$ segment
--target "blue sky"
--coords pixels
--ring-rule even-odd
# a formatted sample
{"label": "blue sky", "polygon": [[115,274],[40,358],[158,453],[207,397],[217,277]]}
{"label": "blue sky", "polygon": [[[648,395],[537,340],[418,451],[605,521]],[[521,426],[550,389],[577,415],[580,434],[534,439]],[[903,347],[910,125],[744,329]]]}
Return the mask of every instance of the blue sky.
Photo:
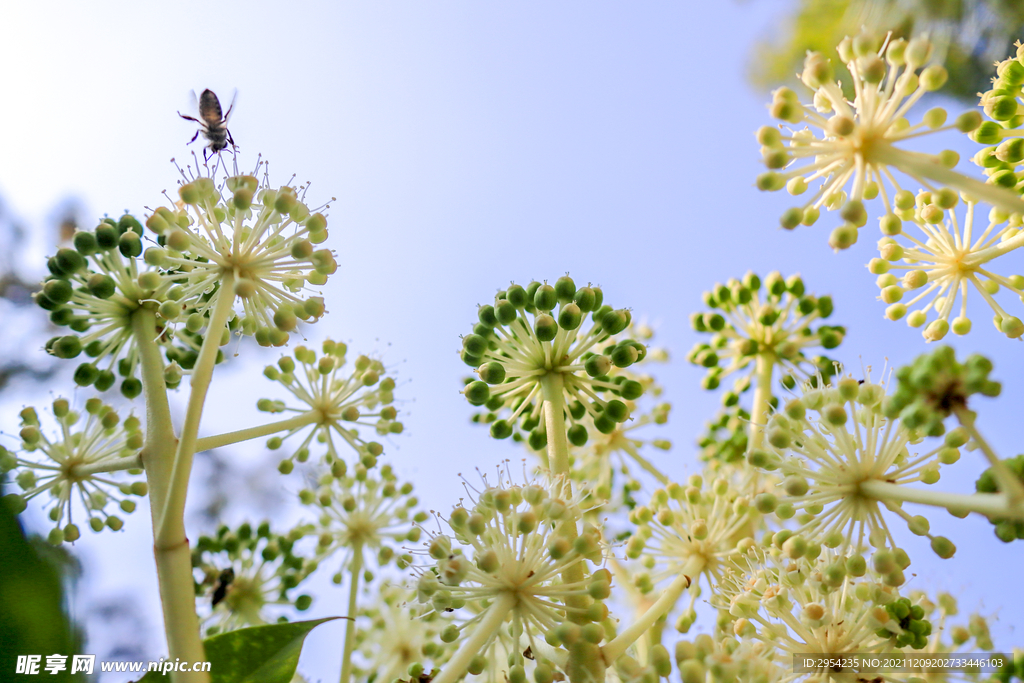
{"label": "blue sky", "polygon": [[[848,336],[836,357],[856,367],[904,364],[926,349],[917,331],[883,320],[876,286],[863,265],[875,254],[873,220],[851,251],[833,255],[826,242],[831,220],[787,234],[776,228],[786,197],[761,194],[752,185],[761,165],[752,132],[768,121],[765,93],[755,92],[743,79],[754,42],[771,36],[788,2],[385,3],[92,3],[18,4],[7,9],[0,35],[0,85],[10,105],[1,109],[0,198],[30,225],[43,226],[54,204],[71,195],[83,201],[89,219],[159,206],[178,179],[169,159],[187,160],[194,126],[175,115],[191,106],[189,91],[212,88],[226,103],[239,91],[230,127],[247,167],[262,153],[276,182],[312,180],[311,203],[331,200],[331,242],[341,268],[327,287],[328,317],[307,332],[313,344],[329,335],[347,341],[354,351],[380,353],[398,372],[407,430],[387,451],[398,472],[414,481],[426,506],[446,510],[462,492],[457,473],[489,468],[519,452],[468,423],[470,409],[458,392],[466,369],[455,355],[481,304],[510,281],[553,280],[567,271],[580,283],[600,284],[608,301],[650,322],[675,359],[657,373],[674,405],[668,436],[677,444],[663,465],[679,476],[697,469],[692,443],[719,400],[699,389],[700,373],[683,358],[697,338],[687,323],[705,288],[748,271],[802,273],[810,291],[832,294]],[[958,543],[957,557],[940,563],[919,539],[907,539],[917,587],[949,590],[961,596],[962,610],[999,615],[995,644],[1006,649],[1021,641],[1013,623],[1024,607],[1013,570],[1024,558],[1021,547],[999,544],[987,523],[930,513],[934,528]],[[121,535],[87,536],[75,547],[87,561],[81,607],[93,597],[117,593],[142,601],[153,635],[153,656],[161,652],[148,522],[141,510]],[[1003,399],[983,404],[979,425],[1005,457],[1017,453],[1022,347],[992,331],[980,310],[974,334],[954,342],[961,353],[981,351],[995,359],[995,376],[1007,382]],[[224,370],[210,402],[233,406],[204,420],[219,431],[251,424],[259,415],[236,396],[268,396],[258,372],[277,355],[243,347],[243,355]],[[982,466],[972,453],[938,486],[967,493]],[[334,652],[343,627],[332,624],[313,633],[311,651]],[[47,393],[25,388],[0,396],[13,424],[14,409]],[[241,471],[267,466],[259,446],[231,453]],[[305,658],[302,669],[327,680],[336,674],[332,656]],[[326,595],[317,613],[335,614]],[[52,250],[40,228],[39,253]],[[955,140],[967,159],[973,145]]]}

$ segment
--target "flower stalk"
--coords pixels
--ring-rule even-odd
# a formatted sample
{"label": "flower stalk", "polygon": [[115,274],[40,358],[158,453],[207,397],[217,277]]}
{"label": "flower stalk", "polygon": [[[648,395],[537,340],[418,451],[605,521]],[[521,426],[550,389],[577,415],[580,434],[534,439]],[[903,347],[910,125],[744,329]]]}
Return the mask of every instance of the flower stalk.
{"label": "flower stalk", "polygon": [[[200,638],[199,623],[195,608],[195,593],[189,544],[183,529],[177,538],[168,538],[160,533],[162,521],[157,512],[165,508],[169,497],[177,439],[174,434],[164,378],[164,368],[156,342],[155,315],[145,308],[137,310],[132,319],[133,332],[137,341],[141,363],[143,390],[146,398],[147,414],[146,442],[141,455],[150,486],[150,500],[154,537],[154,551],[169,657],[194,662],[205,661],[205,652]],[[208,672],[171,672],[172,683],[207,683],[210,679]]]}
{"label": "flower stalk", "polygon": [[175,452],[167,498],[161,509],[159,535],[163,542],[175,543],[179,537],[184,540],[184,508],[202,413],[217,357],[223,333],[233,312],[235,277],[230,273],[226,273],[220,283],[204,340],[192,375],[189,399],[185,418]]}
{"label": "flower stalk", "polygon": [[473,659],[495,635],[501,627],[509,612],[515,604],[516,598],[514,594],[508,592],[499,594],[487,609],[483,617],[477,624],[472,633],[463,643],[437,676],[433,678],[432,683],[454,683],[462,678]]}
{"label": "flower stalk", "polygon": [[665,590],[655,603],[638,619],[601,648],[601,656],[608,666],[625,653],[626,649],[635,642],[665,614],[675,605],[681,595],[690,585],[693,577],[697,576],[703,569],[706,560],[701,556],[695,555],[690,558],[677,577]]}
{"label": "flower stalk", "polygon": [[771,386],[774,364],[774,360],[772,356],[766,353],[759,353],[756,360],[755,377],[755,388],[751,416],[748,452],[761,448],[764,441],[764,433],[767,422],[767,413],[772,394]]}
{"label": "flower stalk", "polygon": [[[352,548],[352,560],[349,567],[350,586],[348,600],[348,615],[355,615],[357,611],[358,589],[362,571],[363,559],[363,550],[361,545],[357,543]],[[354,619],[346,621],[345,634],[340,679],[340,683],[349,683],[352,675],[352,655],[355,646],[356,628],[356,623]]]}
{"label": "flower stalk", "polygon": [[1024,520],[1024,507],[1015,506],[1007,494],[962,494],[930,491],[874,480],[862,482],[859,488],[862,494],[881,501],[909,502],[945,508],[952,512],[974,512],[988,517],[1011,518]]}
{"label": "flower stalk", "polygon": [[274,434],[279,432],[297,429],[316,422],[319,417],[315,411],[308,411],[293,417],[270,423],[264,424],[214,436],[196,439],[195,452],[202,452]]}

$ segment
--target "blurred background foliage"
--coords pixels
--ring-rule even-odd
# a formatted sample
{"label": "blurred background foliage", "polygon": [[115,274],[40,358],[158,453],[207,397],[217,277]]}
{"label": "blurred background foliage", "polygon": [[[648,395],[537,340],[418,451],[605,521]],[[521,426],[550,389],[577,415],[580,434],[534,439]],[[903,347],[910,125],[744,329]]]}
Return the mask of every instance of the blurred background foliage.
{"label": "blurred background foliage", "polygon": [[750,78],[757,87],[768,88],[795,81],[807,51],[819,51],[834,61],[839,79],[849,83],[848,74],[835,58],[835,47],[844,36],[857,34],[862,28],[874,32],[893,32],[894,37],[910,38],[913,34],[928,33],[937,48],[936,61],[944,63],[951,76],[942,93],[969,103],[976,103],[978,93],[990,88],[996,62],[1013,53],[1013,46],[1024,30],[1024,3],[1020,0],[796,0],[794,12],[780,20],[772,37],[755,46],[750,57]]}
{"label": "blurred background foliage", "polygon": [[[37,535],[26,536],[15,514],[0,498],[0,680],[14,678],[17,655],[41,654],[40,673],[53,681],[83,681],[84,676],[70,674],[71,656],[83,652],[81,630],[68,617],[69,609],[67,595],[80,572],[78,563],[65,548],[54,547]],[[46,656],[53,654],[67,655],[67,670],[53,674],[44,671]]]}

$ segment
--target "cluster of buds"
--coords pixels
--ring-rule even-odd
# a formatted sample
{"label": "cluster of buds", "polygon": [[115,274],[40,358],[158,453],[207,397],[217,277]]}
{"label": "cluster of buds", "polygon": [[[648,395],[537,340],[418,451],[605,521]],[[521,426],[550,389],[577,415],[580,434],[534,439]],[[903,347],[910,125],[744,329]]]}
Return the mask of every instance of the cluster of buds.
{"label": "cluster of buds", "polygon": [[[576,525],[583,514],[575,501],[559,498],[562,483],[514,485],[504,481],[498,486],[489,486],[474,497],[472,507],[456,506],[446,521],[452,535],[433,535],[428,544],[428,553],[435,563],[421,572],[417,588],[418,599],[440,613],[466,608],[473,616],[457,624],[452,623],[440,632],[443,642],[468,641],[477,628],[490,630],[481,643],[490,643],[502,623],[510,620],[512,638],[509,680],[526,666],[522,653],[529,647],[543,671],[551,666],[542,653],[559,646],[569,646],[581,639],[596,645],[606,636],[602,623],[609,613],[603,602],[610,594],[611,573],[600,568],[572,583],[562,580],[573,567],[600,564],[603,560],[599,530],[587,525],[574,541],[558,530],[566,525]],[[470,673],[482,671],[487,659],[479,654],[468,664]]]}
{"label": "cluster of buds", "polygon": [[802,278],[797,274],[784,279],[778,272],[769,273],[763,280],[757,275],[749,271],[741,281],[733,279],[704,293],[704,301],[712,310],[690,316],[694,331],[713,334],[710,341],[696,344],[688,355],[689,362],[709,369],[701,384],[706,389],[718,389],[722,378],[734,373],[743,373],[723,399],[726,406],[735,405],[739,394],[750,388],[750,377],[755,371],[755,359],[764,356],[790,373],[784,381],[789,388],[795,386],[798,377],[803,381],[820,373],[827,378],[833,371],[833,361],[821,356],[808,357],[804,352],[815,347],[830,350],[839,346],[845,334],[844,327],[816,324],[833,313],[832,298],[827,296],[817,297],[807,293]]}
{"label": "cluster of buds", "polygon": [[[928,646],[928,637],[932,631],[932,623],[926,619],[926,612],[923,606],[913,604],[909,598],[903,597],[885,605],[885,609],[891,618],[889,623],[877,630],[875,634],[882,638],[890,638],[896,648],[905,648],[922,649]],[[893,630],[892,625],[898,626],[898,630]]]}
{"label": "cluster of buds", "polygon": [[1024,141],[1021,128],[1024,123],[1020,102],[1024,102],[1024,48],[1018,41],[1016,54],[997,64],[996,75],[991,89],[981,94],[980,103],[987,118],[971,135],[971,140],[987,146],[975,155],[974,162],[982,168],[992,184],[1014,190],[1019,194],[1024,193],[1024,181],[1018,173],[1024,158]]}
{"label": "cluster of buds", "polygon": [[389,682],[399,680],[417,683],[432,672],[437,665],[443,664],[451,650],[440,638],[440,632],[446,623],[428,607],[415,604],[415,595],[412,591],[393,584],[383,584],[374,594],[374,602],[361,609],[360,613],[369,623],[367,627],[356,630],[356,645],[365,663],[357,665],[358,680]]}
{"label": "cluster of buds", "polygon": [[[610,338],[623,332],[631,322],[630,311],[603,305],[603,293],[598,287],[577,287],[572,279],[565,275],[551,285],[534,282],[525,287],[514,284],[496,294],[494,305],[481,306],[473,333],[463,338],[462,360],[476,369],[480,379],[467,384],[463,393],[472,405],[486,407],[489,413],[483,418],[495,438],[509,438],[517,427],[529,433],[528,444],[537,451],[548,443],[542,411],[543,401],[552,399],[543,388],[545,379],[559,383],[558,399],[567,407],[571,424],[567,439],[576,447],[586,444],[589,432],[582,420],[588,414],[596,430],[607,435],[631,417],[627,403],[643,395],[644,385],[621,374],[613,375],[614,368],[627,368],[643,360],[648,350],[643,343],[629,337],[613,343]],[[588,313],[592,324],[584,329]]]}
{"label": "cluster of buds", "polygon": [[[993,311],[995,327],[1010,338],[1019,338],[1024,332],[1024,322],[1004,310],[993,297],[1003,289],[1008,290],[1018,301],[1024,299],[1024,275],[1005,276],[992,272],[990,262],[1024,244],[1019,227],[1011,227],[1004,212],[994,208],[989,212],[988,223],[983,231],[974,230],[977,203],[965,197],[966,210],[961,221],[955,212],[961,197],[948,188],[933,192],[921,191],[916,196],[904,189],[894,196],[895,212],[883,218],[881,225],[884,236],[878,242],[879,256],[868,263],[868,270],[876,276],[881,300],[887,304],[886,317],[893,321],[905,317],[909,326],[923,329],[922,334],[927,341],[941,340],[951,330],[959,336],[971,331],[972,323],[967,316],[967,292],[975,288]],[[914,223],[922,234],[917,238],[904,231],[904,222]],[[932,311],[936,318],[925,325]]]}
{"label": "cluster of buds", "polygon": [[733,637],[715,638],[707,634],[700,634],[693,641],[681,640],[675,644],[675,658],[682,683],[765,683],[782,680],[783,667],[773,660],[775,650],[759,641],[742,641]]}
{"label": "cluster of buds", "polygon": [[[83,353],[90,359],[77,367],[73,378],[78,386],[93,386],[100,391],[107,391],[121,376],[120,390],[127,398],[134,398],[142,392],[142,381],[137,377],[140,360],[133,322],[136,313],[145,309],[154,315],[155,339],[171,362],[165,379],[173,388],[181,379],[182,369],[190,370],[196,361],[201,340],[196,334],[206,320],[194,308],[197,302],[189,300],[183,287],[176,284],[168,270],[160,271],[143,258],[143,227],[133,216],[126,214],[118,220],[105,219],[93,231],[76,231],[70,247],[60,249],[48,261],[50,274],[34,297],[37,304],[50,313],[50,320],[56,325],[69,328],[71,334],[51,338],[45,346],[49,353],[63,359],[77,358]],[[175,330],[171,323],[193,315],[198,323]]]}
{"label": "cluster of buds", "polygon": [[[843,557],[826,551],[815,557],[804,556],[796,558],[781,551],[754,549],[747,554],[745,567],[740,564],[722,585],[722,592],[712,600],[727,611],[733,635],[740,640],[759,643],[771,651],[768,658],[778,662],[792,662],[796,653],[836,658],[848,653],[890,653],[897,642],[906,642],[905,647],[928,644],[919,637],[932,629],[921,608],[904,603],[895,588],[877,580],[865,570],[854,573],[834,571],[843,564]],[[834,679],[840,671],[854,674],[857,670],[823,667],[810,673],[822,680]]]}
{"label": "cluster of buds", "polygon": [[990,360],[977,354],[968,357],[963,364],[956,361],[954,349],[945,345],[928,354],[922,354],[910,365],[899,368],[896,373],[898,384],[897,389],[884,405],[885,416],[892,418],[898,416],[907,428],[919,430],[930,436],[941,435],[944,431],[943,421],[952,414],[967,411],[967,399],[974,394],[995,397],[1001,393],[1001,383],[988,379],[993,367]]}
{"label": "cluster of buds", "polygon": [[[301,321],[315,321],[325,312],[322,297],[299,298],[303,290],[324,284],[338,266],[330,250],[313,248],[327,238],[326,218],[303,204],[304,189],[286,186],[272,190],[253,175],[227,177],[219,184],[211,177],[190,178],[178,189],[182,201],[173,208],[160,207],[145,220],[151,237],[131,214],[103,221],[93,230],[75,233],[71,247],[61,249],[47,262],[51,274],[34,298],[56,325],[68,327],[71,333],[51,339],[45,348],[59,358],[90,357],[75,370],[75,383],[106,391],[121,377],[120,391],[128,398],[136,398],[143,389],[137,374],[140,361],[137,334],[146,334],[163,349],[169,363],[164,380],[175,388],[196,362],[204,328],[208,327],[212,305],[224,293],[241,302],[241,311],[230,320],[231,330],[253,336],[262,345],[283,345]],[[153,316],[153,332],[133,329],[140,310]],[[146,248],[146,239],[154,237],[156,243]]]}
{"label": "cluster of buds", "polygon": [[317,563],[297,553],[294,546],[309,530],[298,528],[282,535],[272,531],[269,522],[261,522],[255,530],[247,521],[234,530],[222,524],[214,536],[200,536],[192,552],[192,560],[197,601],[206,615],[203,621],[207,635],[234,630],[247,626],[261,625],[278,620],[267,611],[274,606],[291,607],[303,611],[311,606],[312,598],[307,595],[291,596],[292,591],[317,568]]}
{"label": "cluster of buds", "polygon": [[[786,188],[792,196],[803,195],[816,180],[822,182],[803,205],[786,210],[780,221],[784,228],[815,224],[822,208],[838,211],[845,224],[831,232],[830,245],[835,249],[845,249],[857,241],[858,229],[866,224],[868,216],[864,203],[881,195],[888,216],[894,209],[892,194],[901,190],[890,170],[896,169],[927,187],[929,177],[944,176],[959,162],[959,154],[948,149],[935,156],[898,148],[897,144],[914,137],[954,129],[967,133],[979,127],[982,118],[979,112],[967,112],[948,125],[946,111],[937,107],[926,112],[919,123],[912,126],[904,116],[924,96],[941,88],[949,76],[941,65],[924,66],[931,60],[932,44],[924,36],[907,40],[863,34],[842,40],[836,50],[852,76],[853,102],[849,101],[836,79],[831,62],[819,52],[808,52],[800,79],[813,93],[812,103],[802,103],[794,91],[784,87],[774,92],[770,110],[773,117],[793,126],[804,124],[804,129],[790,132],[783,128],[763,127],[756,133],[768,171],[758,178],[758,188],[773,191]],[[796,162],[805,160],[806,164],[794,166]]]}
{"label": "cluster of buds", "polygon": [[750,422],[750,414],[738,405],[734,405],[721,411],[711,420],[705,424],[705,433],[696,441],[700,450],[699,456],[702,461],[724,465],[733,464],[742,461],[748,451],[749,441],[748,426]]}
{"label": "cluster of buds", "polygon": [[[848,377],[825,389],[806,388],[801,396],[791,400],[769,420],[766,436],[768,450],[755,450],[747,457],[752,466],[780,473],[784,478],[775,492],[761,493],[754,501],[759,511],[787,520],[795,516],[800,528],[786,541],[792,553],[813,540],[852,558],[848,562],[863,566],[864,540],[876,548],[896,548],[883,512],[903,519],[912,533],[930,538],[932,549],[942,558],[952,557],[956,547],[946,538],[931,535],[929,521],[923,516],[910,516],[886,496],[886,487],[917,483],[934,484],[940,479],[939,466],[955,463],[969,437],[962,428],[950,431],[941,445],[922,454],[910,454],[908,446],[921,441],[920,424],[888,418],[884,413],[885,386]],[[903,583],[902,565],[887,573],[894,586]],[[792,534],[787,530],[775,535],[778,542],[781,534]]]}
{"label": "cluster of buds", "polygon": [[626,544],[626,558],[640,560],[645,570],[633,574],[634,582],[642,594],[650,594],[661,581],[674,579],[682,572],[690,576],[689,588],[691,596],[689,607],[682,612],[676,623],[677,630],[685,634],[696,619],[694,605],[700,594],[701,576],[714,590],[732,560],[754,543],[748,534],[755,513],[748,498],[739,494],[726,478],[720,477],[705,485],[702,476],[690,475],[686,487],[674,482],[654,492],[649,503],[631,511],[629,520],[638,526]]}
{"label": "cluster of buds", "polygon": [[305,462],[309,459],[313,442],[325,445],[324,461],[340,478],[347,472],[345,462],[337,448],[342,442],[356,452],[360,466],[371,469],[384,449],[380,443],[366,438],[367,432],[382,437],[403,432],[403,424],[397,420],[397,410],[393,405],[395,380],[384,376],[385,368],[380,361],[360,354],[350,366],[346,366],[347,345],[327,339],[322,345],[323,355],[318,357],[315,351],[303,346],[296,347],[292,356],[283,356],[276,365],[267,366],[263,372],[267,378],[282,385],[300,403],[292,407],[283,401],[264,398],[257,402],[257,409],[272,414],[288,412],[304,417],[283,436],[272,436],[266,444],[272,450],[280,449],[285,441],[298,434],[305,432],[304,436],[288,457],[280,461],[279,470],[286,475],[293,470],[295,462]]}
{"label": "cluster of buds", "polygon": [[132,415],[122,420],[114,408],[95,397],[85,401],[84,415],[74,410],[66,399],[58,398],[52,402],[52,413],[60,427],[58,439],[48,438],[40,423],[37,411],[30,407],[21,410],[21,453],[13,453],[0,446],[0,472],[10,472],[22,492],[8,494],[5,498],[17,512],[24,511],[28,501],[43,494],[48,495],[49,519],[55,524],[48,536],[50,543],[75,542],[81,534],[73,514],[73,500],[78,499],[84,507],[89,526],[95,533],[104,529],[121,530],[123,523],[121,517],[107,511],[114,505],[122,513],[132,513],[137,506],[133,498],[148,495],[148,486],[143,480],[119,481],[109,476],[124,471],[137,477],[143,473],[139,453],[144,443],[139,419]]}
{"label": "cluster of buds", "polygon": [[[346,474],[336,476],[330,472],[321,475],[317,490],[303,489],[298,496],[303,504],[313,506],[319,512],[316,532],[318,539],[318,556],[324,557],[338,553],[344,553],[343,569],[350,567],[355,554],[376,553],[377,566],[383,567],[393,562],[401,569],[411,565],[412,555],[395,553],[403,543],[418,541],[421,533],[420,524],[427,520],[425,512],[413,512],[419,501],[413,494],[412,483],[399,483],[390,466],[386,465],[377,469],[357,471],[353,477]],[[342,583],[343,576],[340,570],[334,577],[334,583]],[[360,556],[359,565],[365,567],[365,562]],[[364,577],[372,581],[372,573]],[[345,461],[338,461],[343,467]]]}
{"label": "cluster of buds", "polygon": [[196,312],[184,322],[195,333],[202,328],[202,320],[193,316],[209,313],[215,297],[211,295],[223,286],[242,303],[236,327],[241,334],[252,335],[260,345],[284,345],[300,321],[314,321],[325,312],[323,299],[317,295],[302,300],[299,295],[310,286],[322,286],[338,266],[331,251],[314,247],[327,239],[327,220],[321,212],[309,209],[304,202],[305,188],[285,186],[272,190],[265,174],[262,183],[255,174],[228,177],[218,185],[213,178],[202,176],[190,179],[179,187],[181,202],[175,209],[160,207],[147,219],[146,226],[158,236],[158,245],[145,250],[146,262],[165,272],[165,278],[183,288],[183,301]]}

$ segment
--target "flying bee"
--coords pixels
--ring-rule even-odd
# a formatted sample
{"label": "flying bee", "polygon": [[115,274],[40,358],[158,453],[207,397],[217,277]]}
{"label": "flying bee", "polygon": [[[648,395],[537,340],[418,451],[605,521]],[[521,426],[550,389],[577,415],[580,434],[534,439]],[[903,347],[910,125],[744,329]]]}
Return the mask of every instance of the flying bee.
{"label": "flying bee", "polygon": [[219,101],[213,90],[205,89],[200,96],[198,103],[200,119],[178,113],[181,118],[192,121],[199,124],[200,128],[189,142],[193,143],[201,133],[209,143],[204,151],[204,163],[208,159],[208,151],[215,154],[226,148],[230,144],[233,148],[235,144],[227,126],[234,104],[234,96],[226,114],[222,114],[222,109]]}
{"label": "flying bee", "polygon": [[230,567],[220,572],[217,582],[212,595],[211,607],[215,607],[225,598],[228,589],[235,577],[233,568]]}

